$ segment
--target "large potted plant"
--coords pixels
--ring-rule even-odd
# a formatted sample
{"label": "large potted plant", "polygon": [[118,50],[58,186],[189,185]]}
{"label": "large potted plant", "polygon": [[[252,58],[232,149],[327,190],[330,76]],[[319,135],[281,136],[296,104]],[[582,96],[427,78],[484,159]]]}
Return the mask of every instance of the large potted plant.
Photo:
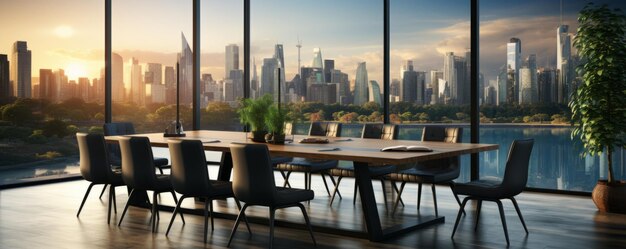
{"label": "large potted plant", "polygon": [[266,115],[265,118],[266,127],[268,128],[268,134],[265,136],[266,142],[276,144],[284,144],[285,140],[285,124],[287,117],[277,106],[270,106]]}
{"label": "large potted plant", "polygon": [[265,142],[265,134],[267,133],[267,129],[265,120],[265,116],[267,115],[269,107],[271,107],[273,102],[272,95],[267,94],[257,99],[249,99],[251,98],[241,100],[241,107],[237,111],[240,117],[241,124],[248,125],[252,134],[251,139],[256,142]]}
{"label": "large potted plant", "polygon": [[616,180],[613,171],[613,153],[617,150],[626,148],[626,18],[619,9],[611,10],[605,5],[599,7],[589,3],[580,13],[578,18],[579,26],[574,42],[575,47],[582,62],[576,69],[577,74],[582,77],[582,82],[573,94],[569,105],[572,111],[572,121],[575,127],[572,133],[572,137],[579,137],[584,147],[584,155],[606,156],[608,164],[608,180],[599,180],[592,193],[592,199],[600,211],[626,213],[626,182]]}

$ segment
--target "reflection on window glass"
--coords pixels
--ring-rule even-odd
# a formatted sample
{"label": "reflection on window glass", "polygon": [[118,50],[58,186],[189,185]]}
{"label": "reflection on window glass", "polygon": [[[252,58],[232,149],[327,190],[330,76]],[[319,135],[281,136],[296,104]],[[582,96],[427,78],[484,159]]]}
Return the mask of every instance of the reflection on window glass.
{"label": "reflection on window glass", "polygon": [[104,15],[103,5],[95,1],[82,1],[68,0],[58,1],[29,0],[3,2],[0,11],[0,26],[4,27],[0,41],[0,185],[43,179],[50,176],[78,173],[78,152],[75,136],[75,132],[101,132],[104,119],[104,79],[101,71],[103,67]]}
{"label": "reflection on window glass", "polygon": [[[383,2],[371,0],[329,1],[251,1],[251,48],[252,52],[251,97],[257,98],[266,94],[272,95],[275,102],[280,101],[288,111],[288,118],[308,128],[306,122],[317,121],[338,121],[346,123],[382,122],[383,28]],[[360,126],[348,126],[341,130],[343,135],[360,134]],[[297,124],[296,132],[301,130]]]}
{"label": "reflection on window glass", "polygon": [[[500,150],[481,154],[480,177],[502,177],[510,144],[516,139],[533,138],[535,142],[530,162],[528,187],[591,192],[598,178],[606,178],[606,163],[604,158],[592,157],[582,158],[578,156],[583,150],[580,140],[576,139],[572,140],[570,136],[572,129],[569,122],[570,110],[567,104],[580,81],[574,70],[580,61],[572,45],[577,29],[577,14],[589,1],[580,0],[566,1],[497,1],[489,0],[480,2],[480,71],[484,76],[480,90],[480,142],[500,144]],[[617,180],[625,177],[625,165],[624,150],[615,152],[614,164],[616,169]],[[600,4],[607,3],[612,8],[618,7],[624,10],[625,4],[618,1],[600,1]]]}
{"label": "reflection on window glass", "polygon": [[192,30],[192,1],[141,0],[139,1],[114,1],[112,5],[112,113],[114,122],[132,122],[136,132],[163,132],[167,125],[176,119],[176,110],[177,90],[180,103],[180,116],[184,129],[191,129],[192,115],[191,110],[193,89]]}

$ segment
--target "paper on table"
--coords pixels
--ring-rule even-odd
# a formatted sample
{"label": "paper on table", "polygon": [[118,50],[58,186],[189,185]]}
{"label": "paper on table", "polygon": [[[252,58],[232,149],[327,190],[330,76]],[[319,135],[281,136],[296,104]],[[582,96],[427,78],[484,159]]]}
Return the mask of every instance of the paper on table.
{"label": "paper on table", "polygon": [[391,151],[410,152],[430,152],[434,151],[430,148],[426,146],[414,145],[399,145],[397,146],[393,146],[382,148],[381,151]]}

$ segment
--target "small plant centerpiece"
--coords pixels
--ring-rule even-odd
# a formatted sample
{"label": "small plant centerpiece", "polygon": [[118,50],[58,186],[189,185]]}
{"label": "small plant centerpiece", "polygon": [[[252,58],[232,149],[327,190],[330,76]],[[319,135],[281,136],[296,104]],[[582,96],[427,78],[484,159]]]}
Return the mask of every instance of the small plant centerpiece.
{"label": "small plant centerpiece", "polygon": [[574,40],[574,45],[582,62],[576,69],[577,74],[582,77],[582,82],[575,91],[569,104],[572,111],[572,121],[575,128],[572,133],[572,137],[579,137],[584,147],[583,155],[606,156],[608,164],[608,180],[599,180],[592,193],[592,199],[600,211],[620,213],[626,213],[626,183],[615,179],[613,168],[613,155],[615,151],[626,148],[626,18],[621,10],[617,9],[611,10],[606,5],[600,6],[589,4],[579,13],[577,34]]}
{"label": "small plant centerpiece", "polygon": [[267,115],[269,109],[272,105],[273,101],[271,95],[267,94],[257,99],[249,99],[251,98],[241,100],[241,106],[237,111],[240,117],[240,122],[245,125],[248,125],[252,134],[251,139],[255,142],[265,142],[265,134],[267,133],[267,129],[265,119]]}
{"label": "small plant centerpiece", "polygon": [[265,117],[265,122],[269,132],[265,138],[267,143],[280,144],[284,144],[285,140],[285,123],[287,120],[286,114],[281,111],[279,107],[275,106],[271,106],[268,110],[267,114]]}

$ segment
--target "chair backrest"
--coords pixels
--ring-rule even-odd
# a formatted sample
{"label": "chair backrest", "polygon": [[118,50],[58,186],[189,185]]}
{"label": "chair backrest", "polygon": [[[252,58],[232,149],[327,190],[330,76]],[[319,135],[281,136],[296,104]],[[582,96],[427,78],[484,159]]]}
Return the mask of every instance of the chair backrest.
{"label": "chair backrest", "polygon": [[[422,134],[422,141],[430,141],[452,143],[460,143],[462,138],[463,131],[462,127],[429,126],[424,126]],[[456,170],[457,178],[460,173],[460,157],[458,156],[456,157],[451,157],[445,158],[426,161],[420,163],[421,165],[425,165],[431,167],[448,167]]]}
{"label": "chair backrest", "polygon": [[103,135],[97,134],[77,133],[76,136],[78,144],[80,156],[80,171],[82,176],[87,180],[96,183],[106,183],[109,178],[109,175],[112,174],[111,170],[111,166],[108,159],[105,141]]}
{"label": "chair backrest", "polygon": [[361,138],[370,138],[388,140],[395,140],[397,137],[397,132],[396,125],[392,124],[372,123],[366,123],[363,127],[362,134]]}
{"label": "chair backrest", "polygon": [[122,177],[125,183],[130,187],[134,189],[149,190],[154,188],[156,180],[156,174],[154,169],[153,154],[149,139],[146,137],[123,137],[119,139],[119,143],[121,151],[122,161]]}
{"label": "chair backrest", "polygon": [[[129,122],[117,122],[113,123],[105,123],[103,126],[104,135],[107,136],[128,135],[135,134],[135,130],[133,124]],[[112,164],[120,166],[121,162],[121,155],[120,148],[118,144],[108,144],[109,156]]]}
{"label": "chair backrest", "polygon": [[206,164],[206,159],[203,146],[201,140],[170,140],[168,143],[171,159],[171,169],[170,178],[175,191],[184,195],[197,197],[210,195],[213,191],[212,185],[210,184],[208,172]]}
{"label": "chair backrest", "polygon": [[233,192],[236,198],[251,205],[271,205],[275,202],[276,192],[275,181],[269,152],[267,146],[263,144],[245,144],[231,143],[230,148],[233,161]]}
{"label": "chair backrest", "polygon": [[505,173],[500,187],[504,189],[506,196],[514,196],[522,192],[527,183],[528,175],[529,161],[535,139],[525,139],[523,140],[514,140],[511,145],[507,159]]}
{"label": "chair backrest", "polygon": [[309,134],[311,136],[319,136],[336,137],[340,137],[341,135],[341,123],[335,122],[312,122],[310,127]]}

